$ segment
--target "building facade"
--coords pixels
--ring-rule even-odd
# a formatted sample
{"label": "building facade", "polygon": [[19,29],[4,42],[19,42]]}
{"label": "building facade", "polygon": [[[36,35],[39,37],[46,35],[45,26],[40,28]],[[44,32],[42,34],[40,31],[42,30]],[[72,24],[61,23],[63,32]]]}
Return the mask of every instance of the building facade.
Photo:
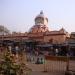
{"label": "building facade", "polygon": [[63,28],[58,31],[52,31],[54,30],[51,31],[48,27],[48,19],[44,14],[42,10],[40,13],[40,14],[37,15],[34,20],[35,22],[35,24],[30,28],[29,32],[23,33],[16,33],[5,35],[0,36],[0,40],[8,40],[17,41],[21,41],[25,40],[23,41],[28,40],[33,40],[37,42],[44,43],[58,44],[60,44],[64,43],[67,37],[69,37],[68,31],[67,33],[64,28]]}
{"label": "building facade", "polygon": [[72,56],[75,56],[75,32],[71,32],[70,36],[71,37],[66,40],[66,45],[67,43],[68,47],[70,53],[68,53]]}

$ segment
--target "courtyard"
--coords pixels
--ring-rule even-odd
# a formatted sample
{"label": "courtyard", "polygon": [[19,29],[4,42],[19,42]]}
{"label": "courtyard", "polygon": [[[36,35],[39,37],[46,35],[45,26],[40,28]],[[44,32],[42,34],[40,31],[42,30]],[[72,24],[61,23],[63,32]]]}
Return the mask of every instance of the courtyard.
{"label": "courtyard", "polygon": [[[45,63],[41,64],[37,64],[35,63],[37,58],[38,57],[34,56],[36,57],[33,56],[30,57],[31,59],[34,57],[34,58],[35,59],[28,62],[26,64],[28,67],[32,69],[31,75],[36,75],[34,74],[39,75],[65,75],[67,64],[67,62],[59,61],[57,61],[45,60]],[[69,66],[69,71],[71,71],[75,72],[75,60],[73,61],[72,59],[70,62],[69,60],[69,64],[68,68]],[[44,60],[44,57],[43,56],[38,56],[40,60],[42,57]]]}

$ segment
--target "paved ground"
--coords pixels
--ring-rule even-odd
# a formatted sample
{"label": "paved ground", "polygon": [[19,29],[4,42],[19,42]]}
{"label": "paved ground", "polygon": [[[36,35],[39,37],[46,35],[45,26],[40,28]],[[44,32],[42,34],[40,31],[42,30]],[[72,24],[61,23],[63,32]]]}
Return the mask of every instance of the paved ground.
{"label": "paved ground", "polygon": [[[66,63],[64,62],[50,61],[46,61],[45,64],[33,64],[36,62],[36,58],[38,57],[31,56],[30,57],[32,60],[31,62],[27,62],[27,66],[32,69],[31,75],[64,75],[64,74],[66,70]],[[70,67],[69,65],[70,70],[74,70],[75,72],[75,61],[70,61],[70,65],[69,63]],[[44,58],[41,56],[39,56],[39,58]],[[43,72],[46,70],[48,72]],[[34,62],[33,59],[32,58],[34,57]]]}
{"label": "paved ground", "polygon": [[63,71],[64,72],[60,71],[62,72],[59,71],[50,70],[52,71],[48,70],[47,72],[43,72],[46,71],[46,66],[43,64],[37,64],[27,63],[27,66],[32,69],[31,75],[64,75],[65,72]]}
{"label": "paved ground", "polygon": [[64,73],[59,73],[47,72],[42,72],[38,71],[40,72],[35,71],[30,74],[32,75],[64,75]]}

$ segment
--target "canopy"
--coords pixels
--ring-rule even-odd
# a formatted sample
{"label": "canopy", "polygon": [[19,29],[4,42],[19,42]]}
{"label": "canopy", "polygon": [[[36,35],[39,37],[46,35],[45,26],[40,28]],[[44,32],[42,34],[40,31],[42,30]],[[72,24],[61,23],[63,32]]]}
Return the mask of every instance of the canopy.
{"label": "canopy", "polygon": [[51,44],[45,44],[41,45],[37,45],[37,47],[53,47],[53,45]]}

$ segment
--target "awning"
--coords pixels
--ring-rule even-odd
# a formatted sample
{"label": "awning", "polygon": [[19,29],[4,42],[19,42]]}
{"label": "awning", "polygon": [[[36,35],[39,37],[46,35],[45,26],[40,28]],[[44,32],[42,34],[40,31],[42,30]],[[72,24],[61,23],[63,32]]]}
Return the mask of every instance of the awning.
{"label": "awning", "polygon": [[75,47],[75,44],[69,44],[70,47]]}
{"label": "awning", "polygon": [[42,45],[37,45],[37,47],[53,47],[53,45],[51,44],[46,44]]}

